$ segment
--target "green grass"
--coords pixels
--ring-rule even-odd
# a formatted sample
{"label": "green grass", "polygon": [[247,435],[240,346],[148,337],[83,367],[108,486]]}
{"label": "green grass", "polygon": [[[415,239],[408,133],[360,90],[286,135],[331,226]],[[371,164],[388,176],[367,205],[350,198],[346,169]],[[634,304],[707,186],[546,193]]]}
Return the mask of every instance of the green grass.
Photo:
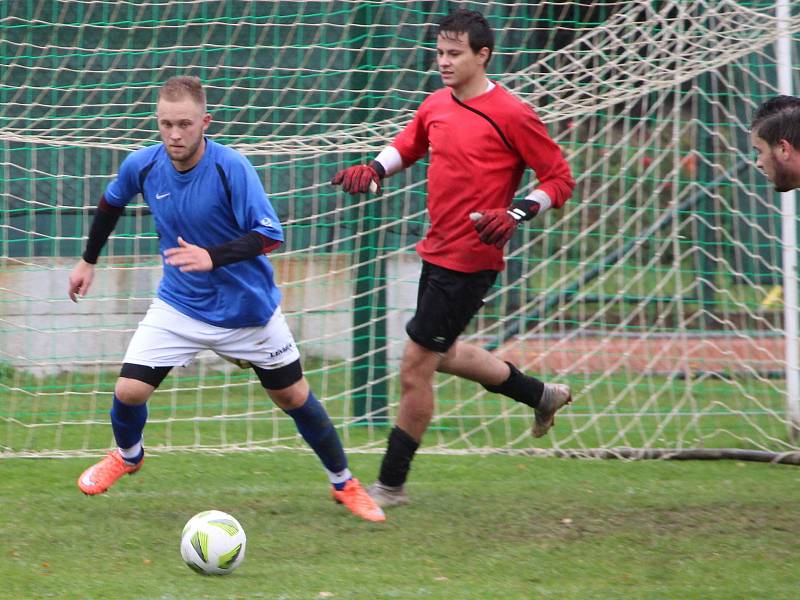
{"label": "green grass", "polygon": [[[362,522],[329,500],[326,481],[314,456],[284,452],[211,455],[175,453],[150,457],[141,473],[125,478],[104,496],[86,497],[78,492],[75,480],[90,459],[0,459],[0,537],[3,541],[0,565],[0,599],[58,598],[171,599],[239,598],[304,599],[484,599],[575,598],[710,599],[797,598],[800,575],[795,565],[800,545],[800,469],[789,466],[729,462],[643,462],[587,461],[496,456],[418,456],[409,485],[413,505],[390,510],[385,524]],[[212,507],[227,510],[241,521],[249,538],[244,564],[228,578],[201,577],[183,565],[178,551],[181,527],[192,514]],[[372,480],[380,459],[377,455],[354,455],[350,465],[365,481]]]}

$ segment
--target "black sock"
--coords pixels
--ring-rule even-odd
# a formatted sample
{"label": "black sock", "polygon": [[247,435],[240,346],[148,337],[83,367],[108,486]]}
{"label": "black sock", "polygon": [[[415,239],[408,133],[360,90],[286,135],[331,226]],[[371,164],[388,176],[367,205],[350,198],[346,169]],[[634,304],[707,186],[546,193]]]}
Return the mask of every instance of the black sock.
{"label": "black sock", "polygon": [[395,487],[403,485],[407,478],[414,455],[420,445],[407,433],[396,426],[391,430],[388,440],[387,449],[381,465],[379,480],[383,485]]}
{"label": "black sock", "polygon": [[484,385],[483,387],[490,392],[502,394],[511,398],[518,402],[523,403],[534,408],[538,406],[544,391],[544,383],[536,378],[526,375],[517,369],[513,364],[506,362],[510,369],[510,374],[507,380],[499,385]]}

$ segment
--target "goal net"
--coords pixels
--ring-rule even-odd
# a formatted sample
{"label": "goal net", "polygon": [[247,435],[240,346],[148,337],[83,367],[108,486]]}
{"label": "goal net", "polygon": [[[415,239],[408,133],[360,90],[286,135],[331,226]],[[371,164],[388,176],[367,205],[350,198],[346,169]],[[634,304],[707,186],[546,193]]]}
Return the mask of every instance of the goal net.
{"label": "goal net", "polygon": [[[780,200],[753,162],[747,128],[755,106],[779,92],[775,39],[786,30],[798,65],[799,10],[779,28],[773,1],[654,0],[582,2],[306,1],[21,1],[0,3],[0,389],[0,456],[96,454],[113,444],[107,409],[127,342],[152,298],[161,272],[157,237],[148,208],[138,199],[128,207],[101,257],[92,290],[78,305],[67,300],[67,275],[82,251],[96,202],[128,152],[158,141],[153,114],[157,89],[168,76],[193,73],[207,85],[212,138],[239,150],[253,163],[285,226],[287,243],[271,257],[311,386],[324,402],[350,451],[381,451],[398,404],[397,368],[414,302],[420,263],[413,247],[426,230],[426,160],[387,180],[381,196],[349,197],[328,183],[338,168],[372,159],[403,128],[423,99],[442,84],[435,68],[435,24],[457,5],[482,10],[497,34],[489,75],[535,107],[570,162],[578,185],[567,205],[521,227],[507,249],[507,267],[464,337],[544,380],[569,383],[575,398],[546,439],[531,438],[532,410],[466,381],[437,375],[436,410],[422,452],[496,452],[628,457],[727,452],[779,458],[798,451],[786,381]],[[203,352],[190,367],[175,369],[150,400],[145,442],[153,451],[305,448],[289,418],[269,401],[252,371],[239,369]],[[530,172],[517,194],[524,196],[537,182]]]}

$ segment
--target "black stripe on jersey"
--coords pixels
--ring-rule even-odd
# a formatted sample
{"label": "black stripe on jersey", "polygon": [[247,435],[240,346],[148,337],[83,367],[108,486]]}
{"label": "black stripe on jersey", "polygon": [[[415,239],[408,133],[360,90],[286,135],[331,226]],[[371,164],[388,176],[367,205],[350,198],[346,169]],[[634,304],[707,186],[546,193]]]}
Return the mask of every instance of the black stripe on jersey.
{"label": "black stripe on jersey", "polygon": [[221,179],[229,204],[232,205],[232,194],[228,180],[223,168],[219,163],[215,163],[216,168]]}
{"label": "black stripe on jersey", "polygon": [[474,108],[467,105],[451,94],[452,99],[458,104],[464,108],[478,115],[486,120],[496,131],[507,148],[513,151],[514,149],[505,136],[497,124],[486,114]]}
{"label": "black stripe on jersey", "polygon": [[147,176],[154,166],[156,161],[154,160],[148,164],[140,171],[138,179],[139,184],[139,188],[144,198],[144,183],[147,177]]}

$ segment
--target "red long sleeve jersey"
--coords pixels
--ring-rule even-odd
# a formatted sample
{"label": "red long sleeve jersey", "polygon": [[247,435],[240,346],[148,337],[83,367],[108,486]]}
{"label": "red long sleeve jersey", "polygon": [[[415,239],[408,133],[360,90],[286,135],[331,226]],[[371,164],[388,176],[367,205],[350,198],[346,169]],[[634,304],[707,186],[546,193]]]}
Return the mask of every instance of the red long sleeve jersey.
{"label": "red long sleeve jersey", "polygon": [[561,207],[570,196],[575,185],[570,169],[559,147],[549,136],[544,125],[533,109],[496,83],[492,90],[465,102],[458,101],[447,87],[432,94],[421,104],[413,120],[393,141],[406,167],[420,159],[430,150],[427,205],[431,225],[425,237],[417,246],[417,253],[428,262],[460,272],[475,272],[488,269],[502,271],[504,267],[503,250],[481,243],[469,216],[471,212],[510,206],[527,165],[533,169],[540,184],[536,188],[545,191],[551,199],[553,208]]}

